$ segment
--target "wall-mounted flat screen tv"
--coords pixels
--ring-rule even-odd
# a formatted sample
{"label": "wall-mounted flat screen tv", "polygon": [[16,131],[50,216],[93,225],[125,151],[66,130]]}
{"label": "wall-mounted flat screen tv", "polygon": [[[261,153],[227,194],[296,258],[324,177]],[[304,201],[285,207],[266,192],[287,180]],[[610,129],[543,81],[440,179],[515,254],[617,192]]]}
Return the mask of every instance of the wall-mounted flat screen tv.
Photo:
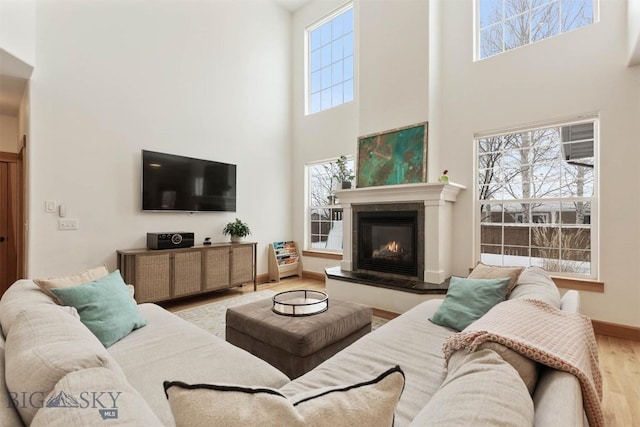
{"label": "wall-mounted flat screen tv", "polygon": [[236,211],[236,165],[145,150],[142,150],[142,211],[184,211],[188,212],[211,211]]}

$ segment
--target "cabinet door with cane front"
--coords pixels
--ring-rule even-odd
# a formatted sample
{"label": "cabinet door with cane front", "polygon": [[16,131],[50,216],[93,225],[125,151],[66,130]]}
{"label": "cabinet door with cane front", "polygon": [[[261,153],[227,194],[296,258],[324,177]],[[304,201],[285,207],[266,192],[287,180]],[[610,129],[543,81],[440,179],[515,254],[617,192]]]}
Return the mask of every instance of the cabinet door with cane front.
{"label": "cabinet door with cane front", "polygon": [[212,248],[205,251],[203,267],[204,271],[204,290],[215,290],[229,287],[230,283],[229,277],[230,265],[230,251],[228,247],[222,247],[220,248]]}

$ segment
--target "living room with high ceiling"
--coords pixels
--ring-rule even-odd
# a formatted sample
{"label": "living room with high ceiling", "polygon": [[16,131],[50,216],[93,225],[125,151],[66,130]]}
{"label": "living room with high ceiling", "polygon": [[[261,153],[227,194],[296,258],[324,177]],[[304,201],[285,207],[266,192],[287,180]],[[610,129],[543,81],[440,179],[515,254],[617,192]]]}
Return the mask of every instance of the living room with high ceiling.
{"label": "living room with high ceiling", "polygon": [[[294,355],[259,344],[260,336],[286,336],[289,318],[280,315],[273,324],[261,322],[276,306],[262,307],[258,299],[226,311],[226,341],[216,342],[184,327],[170,312],[228,298],[220,291],[177,301],[174,307],[164,299],[148,299],[170,309],[140,303],[132,328],[120,338],[86,351],[105,359],[101,380],[124,392],[119,417],[128,411],[151,425],[188,425],[193,415],[180,412],[190,398],[175,391],[184,383],[238,384],[279,389],[290,402],[312,389],[374,380],[385,388],[378,421],[395,417],[397,425],[456,425],[468,413],[445,413],[454,394],[477,387],[429,369],[444,361],[441,349],[451,330],[431,322],[452,283],[489,263],[512,269],[519,251],[503,237],[498,249],[487,233],[512,206],[516,225],[501,223],[502,231],[528,222],[519,207],[535,203],[497,190],[495,199],[484,198],[485,143],[554,128],[563,139],[574,125],[591,132],[586,161],[562,150],[562,159],[592,179],[569,210],[573,227],[589,229],[589,241],[580,248],[583,269],[555,267],[540,277],[535,269],[518,270],[521,280],[550,287],[540,299],[579,319],[563,329],[573,335],[586,320],[598,337],[613,336],[631,361],[614,376],[637,378],[640,334],[640,167],[640,0],[594,0],[588,3],[593,22],[501,52],[482,51],[486,26],[496,25],[496,18],[482,15],[481,2],[498,4],[505,15],[511,3],[538,10],[568,10],[584,0],[546,0],[533,3],[513,0],[96,0],[0,0],[0,161],[17,166],[8,191],[16,205],[10,225],[16,256],[8,259],[19,288],[0,305],[0,324],[6,339],[10,328],[19,336],[24,304],[47,305],[32,321],[71,322],[57,304],[65,298],[56,292],[34,296],[31,279],[65,277],[83,271],[87,283],[119,268],[130,285],[133,257],[148,247],[148,233],[193,232],[195,245],[206,258],[205,238],[217,245],[233,246],[223,228],[237,218],[251,227],[244,240],[256,244],[250,280],[241,288],[240,296],[303,287],[327,293],[346,314],[325,321],[337,328],[353,323],[350,335],[310,354]],[[419,296],[384,285],[370,287],[373,297],[358,298],[357,239],[360,205],[418,205],[419,252],[418,273],[404,279],[433,289]],[[204,212],[143,210],[143,150],[236,165],[236,210]],[[589,412],[596,394],[587,381],[536,372],[533,384],[514,366],[527,387],[505,380],[499,392],[516,396],[493,425],[533,424],[602,425],[597,411]],[[353,89],[346,102],[318,112],[312,104],[310,62],[311,30],[352,5]],[[425,124],[424,180],[398,186],[364,187],[358,169],[365,138]],[[352,189],[334,189],[325,209],[339,213],[338,247],[320,246],[314,235],[310,183],[313,166],[335,162],[342,155],[348,159],[356,177]],[[298,278],[273,280],[271,243],[296,241],[301,265]],[[614,416],[611,377],[605,377],[604,420],[613,426],[640,416],[627,402],[640,397],[625,384],[620,415]],[[449,340],[449,372],[468,379],[466,368],[493,363],[487,348],[462,358]],[[48,425],[58,415],[13,399],[20,425]],[[565,223],[567,202],[552,197],[548,210],[530,207],[532,229],[553,218]],[[30,391],[79,393],[83,384],[67,376]],[[139,361],[166,351],[156,339],[166,326],[167,339],[186,347],[146,366]],[[518,293],[515,274],[501,300],[534,298],[529,288]],[[511,377],[513,368],[501,359],[483,381]],[[354,286],[344,293],[335,290],[344,283],[331,279],[337,270]],[[556,413],[551,400],[570,395],[569,405]],[[617,364],[608,353],[600,358],[600,369]],[[199,364],[219,357],[220,363],[197,372]],[[396,196],[405,186],[416,189],[406,200]],[[239,405],[255,409],[264,404],[248,398]],[[314,417],[301,406],[294,417]],[[534,393],[536,380],[549,390]],[[169,275],[178,271],[172,254]],[[12,369],[30,370],[24,360]],[[7,372],[7,387],[18,381]],[[208,265],[193,267],[204,276]],[[393,349],[396,339],[407,351]],[[177,366],[187,360],[184,376]],[[536,29],[534,17],[524,26]],[[519,306],[523,313],[536,308]]]}
{"label": "living room with high ceiling", "polygon": [[[632,162],[640,155],[633,136],[638,127],[637,118],[639,114],[638,67],[631,65],[632,42],[637,43],[637,25],[633,24],[636,14],[627,15],[627,1],[600,1],[600,20],[596,24],[479,61],[474,61],[473,1],[417,2],[363,2],[356,7],[358,66],[355,101],[314,115],[304,115],[303,29],[317,18],[339,6],[340,2],[313,2],[294,14],[293,109],[293,174],[303,176],[305,163],[342,154],[357,155],[357,137],[429,120],[428,182],[436,182],[442,170],[448,169],[452,181],[467,186],[457,199],[454,210],[453,274],[462,275],[478,261],[479,239],[474,212],[474,134],[513,128],[595,113],[600,117],[598,281],[604,282],[604,292],[582,292],[582,312],[597,320],[635,327],[640,326],[640,288],[637,269],[639,229],[633,213],[640,202],[639,194],[620,191],[619,181],[637,182],[640,178],[631,164],[624,166],[625,158]],[[294,217],[294,239],[301,242],[304,237],[304,218],[301,207]],[[304,206],[304,182],[295,180],[293,196],[293,206]],[[308,260],[304,267],[320,272],[337,262],[323,259]]]}

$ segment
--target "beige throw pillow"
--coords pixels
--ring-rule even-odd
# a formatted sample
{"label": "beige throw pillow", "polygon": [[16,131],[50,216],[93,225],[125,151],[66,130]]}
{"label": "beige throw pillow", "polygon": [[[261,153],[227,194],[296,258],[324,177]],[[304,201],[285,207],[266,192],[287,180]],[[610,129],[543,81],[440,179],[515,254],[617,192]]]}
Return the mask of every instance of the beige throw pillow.
{"label": "beige throw pillow", "polygon": [[518,278],[524,269],[523,267],[513,267],[491,266],[479,262],[467,278],[483,279],[487,279],[510,278],[509,284],[507,290],[507,296],[511,292],[516,285]]}
{"label": "beige throw pillow", "polygon": [[94,281],[102,278],[108,275],[109,273],[106,267],[103,265],[85,271],[69,275],[44,279],[34,279],[34,282],[58,304],[62,305],[60,300],[51,292],[51,289],[56,288],[66,288],[80,285],[85,283]]}
{"label": "beige throw pillow", "polygon": [[478,350],[485,349],[489,349],[495,351],[500,356],[516,370],[527,387],[530,395],[533,395],[536,387],[539,374],[539,370],[540,366],[537,362],[522,355],[497,342],[486,342],[478,346]]}
{"label": "beige throw pillow", "polygon": [[404,375],[401,369],[397,366],[385,372],[373,380],[341,387],[319,389],[312,393],[308,392],[287,398],[279,391],[274,389],[227,385],[214,385],[204,384],[190,385],[179,382],[164,382],[165,389],[177,427],[219,426],[232,427],[268,427],[272,426],[305,427],[315,426],[340,427],[366,426],[371,427],[393,426],[394,412],[404,386]]}

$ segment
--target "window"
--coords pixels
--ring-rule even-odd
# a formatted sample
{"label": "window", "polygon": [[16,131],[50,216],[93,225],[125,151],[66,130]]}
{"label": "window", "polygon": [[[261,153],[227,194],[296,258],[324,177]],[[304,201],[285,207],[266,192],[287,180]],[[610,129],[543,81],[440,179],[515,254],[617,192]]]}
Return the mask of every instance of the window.
{"label": "window", "polygon": [[478,58],[482,59],[522,46],[564,33],[595,22],[597,0],[477,0]]}
{"label": "window", "polygon": [[354,52],[353,29],[353,5],[349,4],[307,29],[307,68],[308,72],[307,81],[307,113],[312,114],[352,101],[354,97]]}
{"label": "window", "polygon": [[505,265],[539,266],[550,272],[581,276],[596,277],[595,249],[596,235],[596,176],[597,118],[525,130],[510,133],[476,136],[478,177],[477,188],[477,207],[479,214],[479,255],[482,262],[494,265]]}
{"label": "window", "polygon": [[[335,160],[313,163],[306,165],[308,186],[307,201],[308,205],[307,214],[308,232],[305,246],[307,250],[315,250],[342,253],[343,221],[343,211],[334,192],[341,185],[334,176],[338,173],[337,159]],[[353,159],[347,158],[347,168],[353,171]]]}

